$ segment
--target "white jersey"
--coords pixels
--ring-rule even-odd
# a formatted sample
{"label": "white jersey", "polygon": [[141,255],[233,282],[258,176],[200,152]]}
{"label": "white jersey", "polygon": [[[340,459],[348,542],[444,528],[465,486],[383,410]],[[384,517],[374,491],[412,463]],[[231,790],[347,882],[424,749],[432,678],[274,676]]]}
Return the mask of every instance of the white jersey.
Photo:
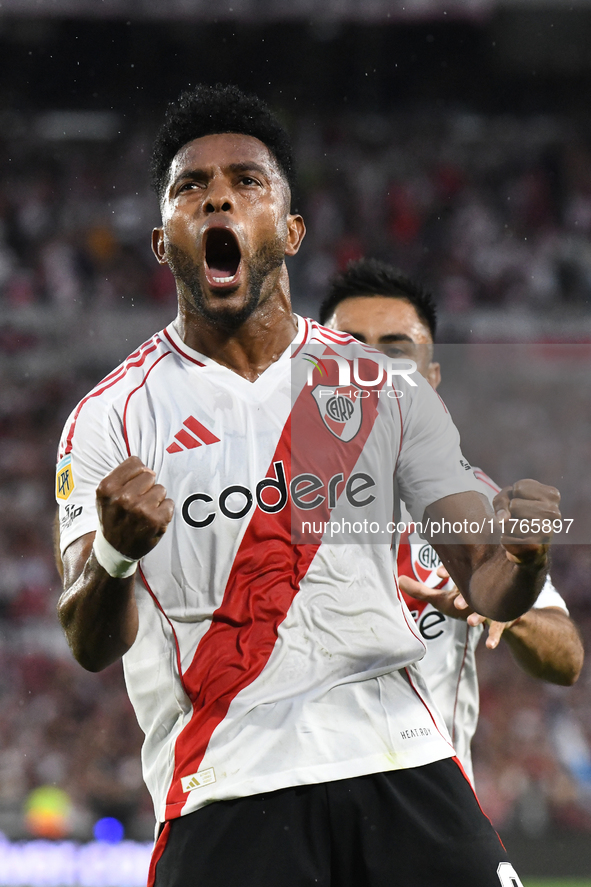
{"label": "white jersey", "polygon": [[[391,518],[394,473],[406,505],[418,521],[429,503],[448,495],[477,488],[472,472],[465,472],[458,434],[441,400],[417,373],[415,385],[402,377],[395,399],[371,393],[366,400],[343,387],[336,355],[349,356],[354,345],[371,364],[376,353],[347,336],[300,318],[297,336],[289,349],[253,383],[185,345],[171,325],[148,341],[83,399],[69,418],[60,444],[56,491],[60,511],[62,551],[77,538],[97,528],[95,491],[100,480],[131,454],[153,469],[175,504],[174,519],[159,544],[140,562],[135,587],[139,619],[138,637],[123,659],[128,691],[145,738],[142,754],[144,775],[160,821],[188,813],[212,801],[425,764],[454,754],[445,724],[433,705],[416,663],[426,648],[399,594],[392,569],[389,536],[373,544],[333,543],[326,522],[352,511],[363,517],[369,501],[383,496]],[[313,528],[300,545],[293,542],[293,523],[299,517],[314,517]],[[310,373],[334,392],[328,405],[310,384]],[[310,353],[327,355],[321,366]],[[300,435],[298,452],[290,441]]]}
{"label": "white jersey", "polygon": [[[402,593],[428,651],[419,664],[437,707],[444,718],[458,756],[468,776],[473,781],[471,742],[476,729],[479,711],[479,693],[475,652],[484,626],[469,626],[466,621],[447,617],[430,604]],[[410,576],[432,588],[451,589],[454,585],[453,580],[440,579],[436,571],[441,562],[431,545],[415,533],[406,533],[401,537],[397,558],[397,574]],[[548,576],[534,607],[558,607],[568,614],[565,603]],[[474,473],[480,489],[491,501],[500,489],[481,469],[475,468]],[[408,514],[403,512],[402,520],[408,522]]]}

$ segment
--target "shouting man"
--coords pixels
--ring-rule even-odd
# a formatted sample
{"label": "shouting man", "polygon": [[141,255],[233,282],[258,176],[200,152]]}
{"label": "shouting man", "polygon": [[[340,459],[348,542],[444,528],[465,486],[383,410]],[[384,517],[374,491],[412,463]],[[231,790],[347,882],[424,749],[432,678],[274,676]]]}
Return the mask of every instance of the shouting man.
{"label": "shouting man", "polygon": [[[298,519],[313,514],[324,528],[349,507],[359,514],[382,499],[389,513],[394,479],[414,519],[496,521],[489,503],[464,469],[457,433],[445,408],[421,375],[401,375],[395,391],[385,380],[356,388],[363,400],[339,393],[356,417],[357,427],[332,421],[321,393],[339,391],[351,365],[376,366],[376,351],[291,313],[286,258],[299,251],[305,224],[289,205],[295,175],[288,138],[264,103],[231,87],[198,87],[170,107],[154,148],[153,177],[163,221],[153,234],[153,252],[177,279],[177,319],[143,345],[84,398],[69,418],[60,444],[56,494],[60,506],[64,588],[58,611],[74,656],[93,672],[122,657],[129,694],[144,732],[143,767],[159,825],[149,882],[160,887],[236,887],[390,887],[391,883],[495,887],[520,882],[457,763],[443,720],[434,707],[416,664],[424,648],[394,585],[388,536],[374,543],[314,532],[303,541]],[[512,620],[531,607],[545,580],[549,539],[535,532],[518,539],[497,533],[495,545],[472,538],[439,541],[436,549],[473,609],[495,620]],[[557,490],[522,480],[496,501],[497,510],[526,520],[559,517]]]}

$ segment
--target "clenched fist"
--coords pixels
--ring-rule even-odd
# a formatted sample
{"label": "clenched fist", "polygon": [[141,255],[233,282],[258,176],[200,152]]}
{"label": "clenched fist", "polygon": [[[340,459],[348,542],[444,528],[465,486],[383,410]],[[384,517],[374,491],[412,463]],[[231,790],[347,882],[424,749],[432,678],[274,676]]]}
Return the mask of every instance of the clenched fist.
{"label": "clenched fist", "polygon": [[519,564],[534,563],[544,558],[549,547],[552,535],[553,521],[562,518],[559,508],[560,494],[556,488],[542,484],[534,480],[525,479],[501,490],[493,500],[493,506],[497,518],[501,523],[501,544],[505,549],[508,559]]}
{"label": "clenched fist", "polygon": [[165,532],[174,512],[174,502],[166,496],[166,490],[162,485],[155,483],[155,472],[145,466],[137,456],[131,456],[123,462],[100,482],[96,492],[97,508],[103,534],[109,543],[120,553],[136,560],[144,556],[152,550]]}

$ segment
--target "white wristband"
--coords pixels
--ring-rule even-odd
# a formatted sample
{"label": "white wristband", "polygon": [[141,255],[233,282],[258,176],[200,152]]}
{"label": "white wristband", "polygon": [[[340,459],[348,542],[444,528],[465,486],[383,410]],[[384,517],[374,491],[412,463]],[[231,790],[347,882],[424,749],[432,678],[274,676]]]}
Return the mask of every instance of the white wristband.
{"label": "white wristband", "polygon": [[96,532],[93,545],[93,549],[95,557],[98,562],[112,578],[127,578],[135,573],[139,561],[124,555],[115,549],[106,539],[103,534],[100,525]]}

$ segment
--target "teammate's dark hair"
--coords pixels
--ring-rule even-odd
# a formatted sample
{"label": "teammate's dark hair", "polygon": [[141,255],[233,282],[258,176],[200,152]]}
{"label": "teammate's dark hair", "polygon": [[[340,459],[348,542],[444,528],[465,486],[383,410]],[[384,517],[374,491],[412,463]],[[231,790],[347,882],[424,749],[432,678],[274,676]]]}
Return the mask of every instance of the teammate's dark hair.
{"label": "teammate's dark hair", "polygon": [[332,315],[340,302],[348,298],[357,297],[385,296],[407,300],[414,308],[419,318],[428,328],[434,341],[436,332],[437,314],[434,299],[430,293],[405,275],[398,269],[382,261],[372,258],[364,258],[350,262],[345,270],[335,275],[330,282],[328,294],[320,306],[319,315],[320,322],[324,324]]}
{"label": "teammate's dark hair", "polygon": [[152,186],[160,200],[164,192],[172,160],[180,149],[190,141],[204,136],[222,133],[236,133],[248,135],[259,139],[272,153],[292,192],[295,185],[295,169],[290,139],[267,105],[256,96],[246,94],[234,86],[218,84],[214,87],[201,84],[192,89],[182,92],[177,100],[168,105],[164,122],[157,134],[152,154],[151,175]]}

